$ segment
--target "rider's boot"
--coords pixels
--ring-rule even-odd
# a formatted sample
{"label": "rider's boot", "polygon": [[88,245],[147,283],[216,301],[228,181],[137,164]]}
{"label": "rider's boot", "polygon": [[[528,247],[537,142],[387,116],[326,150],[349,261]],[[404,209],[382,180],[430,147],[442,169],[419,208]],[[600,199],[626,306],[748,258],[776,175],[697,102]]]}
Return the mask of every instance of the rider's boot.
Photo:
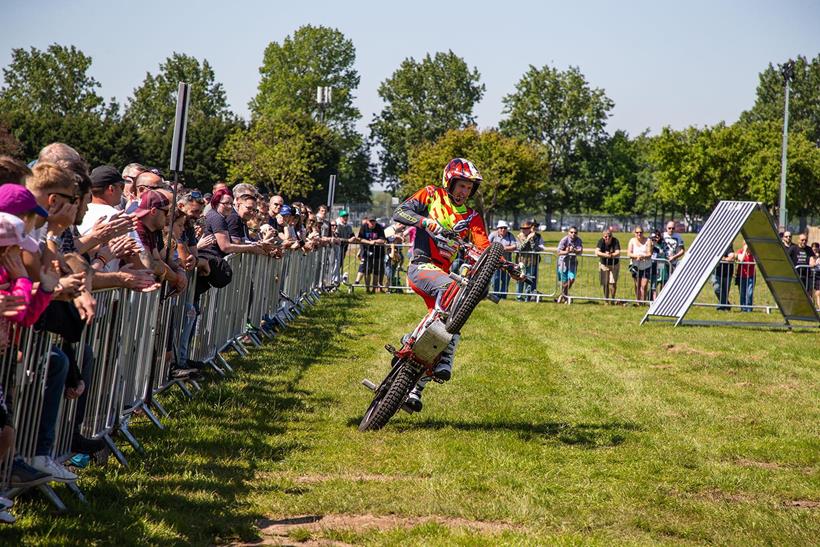
{"label": "rider's boot", "polygon": [[460,341],[460,334],[455,334],[441,356],[439,361],[434,370],[434,375],[438,380],[445,381],[449,381],[452,374],[452,369],[455,351]]}
{"label": "rider's boot", "polygon": [[423,406],[421,399],[422,392],[431,378],[425,376],[419,380],[408,396],[404,404],[413,412],[419,412],[422,410]]}

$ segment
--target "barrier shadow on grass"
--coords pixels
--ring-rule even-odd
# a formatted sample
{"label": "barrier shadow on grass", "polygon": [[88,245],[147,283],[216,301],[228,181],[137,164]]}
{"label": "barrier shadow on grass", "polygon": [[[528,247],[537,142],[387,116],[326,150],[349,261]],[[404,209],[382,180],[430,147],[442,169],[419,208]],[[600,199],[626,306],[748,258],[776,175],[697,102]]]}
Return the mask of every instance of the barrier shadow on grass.
{"label": "barrier shadow on grass", "polygon": [[[231,540],[252,541],[259,539],[255,522],[266,516],[253,508],[249,499],[259,483],[258,475],[295,452],[311,449],[308,445],[282,437],[289,424],[311,409],[332,403],[332,398],[306,390],[299,383],[306,372],[318,362],[343,354],[347,340],[339,331],[352,321],[355,309],[367,305],[364,298],[352,294],[322,299],[261,349],[245,358],[231,358],[237,376],[208,386],[192,400],[173,393],[163,397],[163,403],[171,413],[166,432],[157,430],[141,418],[130,427],[146,451],[142,456],[125,447],[131,468],[125,469],[112,462],[108,467],[91,469],[82,473],[78,484],[90,502],[81,506],[63,486],[58,491],[73,513],[55,521],[43,499],[21,500],[18,525],[0,530],[0,544],[38,543],[62,537],[75,544],[213,544]],[[262,482],[269,491],[278,487]]]}
{"label": "barrier shadow on grass", "polygon": [[[589,449],[615,447],[624,443],[631,434],[642,431],[642,427],[635,423],[618,421],[599,423],[546,422],[536,423],[524,421],[491,420],[487,421],[469,421],[429,418],[416,420],[410,419],[388,424],[386,428],[401,432],[405,431],[453,429],[459,431],[512,432],[523,442],[559,443],[565,445]],[[350,419],[347,424],[356,427],[361,419]]]}

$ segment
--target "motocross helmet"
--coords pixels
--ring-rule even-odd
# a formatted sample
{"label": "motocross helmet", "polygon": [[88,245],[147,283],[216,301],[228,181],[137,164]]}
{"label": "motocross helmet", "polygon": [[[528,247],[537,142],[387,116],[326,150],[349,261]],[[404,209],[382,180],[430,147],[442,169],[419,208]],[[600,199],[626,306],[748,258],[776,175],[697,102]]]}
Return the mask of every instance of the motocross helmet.
{"label": "motocross helmet", "polygon": [[463,158],[453,158],[443,170],[442,185],[446,188],[449,193],[453,190],[451,184],[460,179],[473,182],[473,187],[470,194],[471,198],[476,192],[480,183],[483,179],[479,171],[471,161]]}

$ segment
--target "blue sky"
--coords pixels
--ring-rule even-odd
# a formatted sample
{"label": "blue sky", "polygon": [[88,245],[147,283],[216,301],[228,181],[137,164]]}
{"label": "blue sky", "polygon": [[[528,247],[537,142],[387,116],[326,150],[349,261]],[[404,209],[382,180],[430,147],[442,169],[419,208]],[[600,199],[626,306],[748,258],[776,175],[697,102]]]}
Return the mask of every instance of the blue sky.
{"label": "blue sky", "polygon": [[100,93],[124,103],[148,72],[157,73],[159,63],[175,50],[210,60],[235,112],[246,116],[248,102],[256,92],[263,50],[270,41],[280,41],[304,23],[336,27],[355,43],[361,83],[355,97],[364,119],[358,124],[363,130],[382,105],[376,88],[407,57],[421,58],[425,53],[452,50],[478,69],[488,90],[475,112],[481,128],[496,125],[502,115],[502,97],[510,92],[529,65],[578,66],[593,86],[603,88],[615,104],[608,129],[626,129],[632,136],[647,128],[654,133],[667,124],[675,128],[735,121],[741,112],[753,105],[759,72],[771,62],[778,63],[800,54],[810,58],[820,53],[820,2],[811,0],[666,2],[660,1],[469,2],[423,1],[393,3],[364,1],[335,2],[213,1],[186,2],[146,0],[2,1],[4,31],[0,36],[0,67],[9,64],[11,48],[46,47],[51,43],[73,44],[93,58],[91,73],[102,85]]}

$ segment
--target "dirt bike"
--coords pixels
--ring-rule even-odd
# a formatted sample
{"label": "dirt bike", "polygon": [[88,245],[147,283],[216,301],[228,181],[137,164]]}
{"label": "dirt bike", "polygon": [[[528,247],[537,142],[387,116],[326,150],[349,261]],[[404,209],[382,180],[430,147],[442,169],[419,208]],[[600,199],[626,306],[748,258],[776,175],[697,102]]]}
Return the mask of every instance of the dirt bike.
{"label": "dirt bike", "polygon": [[495,242],[482,251],[470,242],[460,238],[456,232],[445,231],[434,237],[439,241],[455,244],[464,255],[464,261],[456,273],[449,274],[453,281],[445,291],[439,294],[434,306],[417,325],[410,335],[403,338],[401,348],[397,349],[388,343],[384,348],[393,356],[391,370],[378,387],[366,378],[361,383],[375,394],[359,426],[360,431],[381,429],[401,408],[410,413],[414,411],[404,404],[409,394],[420,378],[425,375],[437,382],[442,383],[432,373],[454,334],[458,334],[479,302],[489,296],[489,286],[493,275],[499,268],[509,272],[515,277],[525,279],[532,284],[532,279],[522,274],[518,265],[504,259],[502,244]]}

